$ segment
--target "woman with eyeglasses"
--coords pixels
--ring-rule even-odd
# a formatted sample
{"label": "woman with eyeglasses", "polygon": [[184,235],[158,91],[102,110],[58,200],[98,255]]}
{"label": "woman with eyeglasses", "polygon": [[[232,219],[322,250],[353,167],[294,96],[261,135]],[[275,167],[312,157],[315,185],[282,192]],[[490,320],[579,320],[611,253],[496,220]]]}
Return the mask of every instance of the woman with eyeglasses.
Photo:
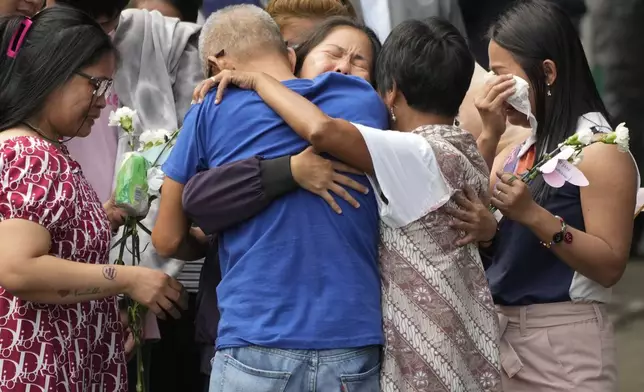
{"label": "woman with eyeglasses", "polygon": [[121,212],[110,203],[102,204],[85,177],[79,164],[70,157],[64,143],[72,138],[87,136],[105,104],[105,94],[111,85],[116,61],[116,53],[111,41],[99,25],[82,12],[67,8],[51,8],[40,12],[31,19],[19,16],[0,19],[0,191],[0,375],[0,391],[8,392],[32,390],[53,391],[125,391],[127,386],[125,357],[123,344],[124,330],[119,317],[116,295],[124,293],[156,313],[177,313],[174,303],[182,303],[182,285],[161,272],[144,268],[109,265],[108,258],[112,230],[122,223]]}

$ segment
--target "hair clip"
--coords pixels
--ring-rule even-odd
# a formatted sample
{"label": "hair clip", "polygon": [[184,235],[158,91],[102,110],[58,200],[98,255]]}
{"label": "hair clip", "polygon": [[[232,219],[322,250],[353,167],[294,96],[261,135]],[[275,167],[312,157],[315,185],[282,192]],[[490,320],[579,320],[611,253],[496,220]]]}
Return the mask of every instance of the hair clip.
{"label": "hair clip", "polygon": [[7,56],[11,58],[15,58],[21,47],[25,39],[27,33],[31,27],[33,23],[31,19],[25,18],[21,23],[21,24],[14,34],[11,39],[10,44],[7,50]]}

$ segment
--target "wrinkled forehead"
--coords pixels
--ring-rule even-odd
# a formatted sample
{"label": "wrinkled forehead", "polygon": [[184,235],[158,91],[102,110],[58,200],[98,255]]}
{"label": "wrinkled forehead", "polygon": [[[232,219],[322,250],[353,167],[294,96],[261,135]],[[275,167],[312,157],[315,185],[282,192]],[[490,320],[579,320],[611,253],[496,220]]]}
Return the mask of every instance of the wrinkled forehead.
{"label": "wrinkled forehead", "polygon": [[329,32],[325,38],[315,47],[320,49],[329,48],[337,48],[343,52],[370,62],[373,60],[373,51],[371,42],[368,36],[362,31],[350,26],[338,26]]}

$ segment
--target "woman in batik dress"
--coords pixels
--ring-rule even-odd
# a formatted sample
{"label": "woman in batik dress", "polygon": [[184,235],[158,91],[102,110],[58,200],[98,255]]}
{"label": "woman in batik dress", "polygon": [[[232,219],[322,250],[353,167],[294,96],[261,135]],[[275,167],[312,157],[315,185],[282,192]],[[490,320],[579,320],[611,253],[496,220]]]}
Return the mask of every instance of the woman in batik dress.
{"label": "woman in batik dress", "polygon": [[382,277],[382,297],[386,343],[381,374],[381,386],[384,391],[472,392],[501,390],[498,322],[477,248],[473,245],[462,247],[455,245],[463,233],[450,227],[452,219],[447,212],[453,195],[464,189],[472,189],[479,197],[486,199],[489,170],[478,151],[475,139],[466,131],[452,125],[468,87],[474,68],[474,61],[464,39],[452,25],[437,18],[424,21],[408,21],[395,28],[385,43],[377,63],[376,81],[384,101],[390,112],[393,131],[383,131],[328,117],[314,105],[267,75],[226,70],[216,77],[221,95],[228,84],[255,90],[298,134],[312,143],[316,151],[328,153],[367,173],[377,191],[382,224],[380,254]]}

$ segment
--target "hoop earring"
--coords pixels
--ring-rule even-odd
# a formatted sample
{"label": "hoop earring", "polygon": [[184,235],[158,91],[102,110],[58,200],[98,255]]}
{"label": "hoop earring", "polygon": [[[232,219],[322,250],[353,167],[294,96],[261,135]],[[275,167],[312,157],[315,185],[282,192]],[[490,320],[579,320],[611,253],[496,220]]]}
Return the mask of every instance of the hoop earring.
{"label": "hoop earring", "polygon": [[396,116],[394,112],[394,108],[392,106],[390,109],[390,114],[392,122],[396,122]]}

